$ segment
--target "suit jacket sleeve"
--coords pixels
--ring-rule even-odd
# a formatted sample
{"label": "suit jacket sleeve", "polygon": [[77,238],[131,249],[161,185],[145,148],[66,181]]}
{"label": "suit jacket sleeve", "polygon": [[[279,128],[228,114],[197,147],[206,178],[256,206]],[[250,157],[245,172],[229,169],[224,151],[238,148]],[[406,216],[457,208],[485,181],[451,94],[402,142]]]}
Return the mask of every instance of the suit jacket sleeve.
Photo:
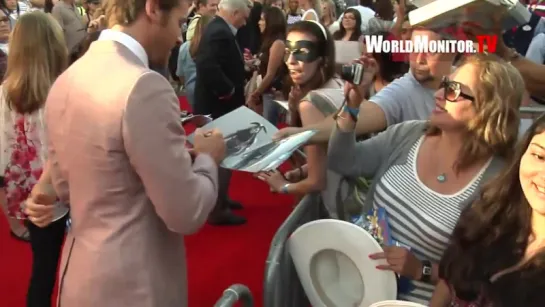
{"label": "suit jacket sleeve", "polygon": [[[61,170],[59,165],[55,147],[53,146],[49,146],[48,153],[48,159],[45,166],[43,176],[49,175],[49,178],[44,178],[40,177],[40,180],[44,180],[46,182],[51,181],[51,183],[59,200],[64,203],[69,204],[70,203],[69,194],[69,185],[65,175]],[[46,165],[49,164],[49,172],[45,171],[48,166]]]}
{"label": "suit jacket sleeve", "polygon": [[[196,60],[197,74],[204,77],[198,79],[203,81],[205,88],[214,91],[217,96],[220,97],[230,95],[234,90],[234,85],[230,79],[225,75],[221,67],[220,63],[224,57],[240,56],[239,55],[227,54],[225,51],[230,49],[230,40],[234,40],[234,36],[229,37],[230,33],[219,30],[219,29],[210,33],[210,38],[204,42],[202,40],[197,55]],[[225,59],[227,62],[229,59]]]}
{"label": "suit jacket sleeve", "polygon": [[131,164],[141,179],[147,194],[154,206],[156,212],[170,230],[183,234],[190,234],[198,230],[205,221],[216,202],[218,191],[218,177],[216,164],[209,155],[202,154],[197,156],[193,164],[190,156],[185,146],[186,137],[180,121],[180,110],[178,100],[170,84],[159,74],[152,72],[146,72],[137,81],[128,99],[122,125],[122,131],[125,149]]}

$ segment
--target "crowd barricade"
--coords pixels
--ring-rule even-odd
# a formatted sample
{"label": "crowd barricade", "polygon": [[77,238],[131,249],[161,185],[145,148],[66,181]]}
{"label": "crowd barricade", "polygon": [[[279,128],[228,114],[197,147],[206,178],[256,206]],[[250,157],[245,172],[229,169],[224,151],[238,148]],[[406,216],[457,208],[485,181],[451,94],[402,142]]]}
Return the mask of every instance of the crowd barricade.
{"label": "crowd barricade", "polygon": [[224,291],[222,296],[216,303],[213,307],[228,307],[235,306],[240,300],[242,307],[254,307],[254,302],[253,297],[250,291],[246,285],[239,284],[232,285]]}
{"label": "crowd barricade", "polygon": [[530,106],[520,107],[521,118],[525,119],[534,119],[545,113],[545,106],[537,105],[532,105],[534,106]]}
{"label": "crowd barricade", "polygon": [[301,285],[286,244],[291,234],[300,226],[308,222],[322,218],[327,217],[326,209],[321,201],[319,193],[313,193],[305,196],[298,204],[280,227],[273,238],[267,259],[266,264],[264,283],[264,307],[290,307],[309,306],[310,304]]}

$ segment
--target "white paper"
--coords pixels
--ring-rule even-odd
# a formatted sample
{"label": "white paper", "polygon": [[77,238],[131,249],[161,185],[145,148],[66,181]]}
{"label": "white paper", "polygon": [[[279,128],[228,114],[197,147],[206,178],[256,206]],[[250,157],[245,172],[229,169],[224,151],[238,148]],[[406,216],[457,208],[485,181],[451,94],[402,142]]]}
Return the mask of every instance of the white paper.
{"label": "white paper", "polygon": [[287,101],[279,100],[274,100],[274,102],[275,102],[279,105],[286,110],[290,111],[289,110],[289,103]]}
{"label": "white paper", "polygon": [[336,64],[350,64],[355,60],[361,57],[362,51],[362,43],[358,41],[335,41],[335,49],[336,61],[335,59]]}
{"label": "white paper", "polygon": [[[273,141],[272,136],[279,130],[264,118],[258,114],[246,107],[243,106],[203,126],[202,129],[218,129],[223,133],[226,144],[227,150],[226,156],[220,166],[229,169],[255,173],[256,172],[271,170],[276,168],[288,159],[296,150],[307,142],[317,131],[307,131],[299,133],[279,141]],[[188,143],[193,143],[194,133],[188,137]]]}

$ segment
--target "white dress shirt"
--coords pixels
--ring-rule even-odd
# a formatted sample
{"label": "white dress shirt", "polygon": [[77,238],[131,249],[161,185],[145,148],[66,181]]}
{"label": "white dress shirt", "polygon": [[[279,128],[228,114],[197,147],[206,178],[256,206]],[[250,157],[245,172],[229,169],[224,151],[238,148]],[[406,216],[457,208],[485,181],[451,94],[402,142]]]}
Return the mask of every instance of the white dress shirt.
{"label": "white dress shirt", "polygon": [[108,40],[117,42],[121,44],[127,48],[135,55],[139,58],[146,67],[150,67],[149,66],[148,56],[145,50],[139,42],[129,35],[123,32],[111,29],[107,29],[102,31],[100,35],[98,40]]}

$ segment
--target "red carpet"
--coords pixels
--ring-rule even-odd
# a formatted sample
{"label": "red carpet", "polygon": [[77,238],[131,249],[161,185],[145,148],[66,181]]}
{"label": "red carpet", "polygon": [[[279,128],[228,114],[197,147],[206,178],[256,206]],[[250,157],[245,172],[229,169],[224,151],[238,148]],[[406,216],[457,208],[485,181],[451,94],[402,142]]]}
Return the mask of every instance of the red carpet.
{"label": "red carpet", "polygon": [[[235,173],[231,181],[230,194],[231,198],[242,203],[245,209],[239,212],[248,219],[248,223],[242,226],[232,227],[215,227],[206,225],[198,234],[186,238],[189,287],[189,307],[211,307],[220,297],[224,289],[235,283],[241,283],[247,285],[254,295],[256,306],[262,306],[263,275],[270,242],[277,229],[291,211],[293,203],[292,197],[271,194],[267,185],[252,178],[249,174]],[[9,229],[4,218],[0,216],[0,307],[24,307],[27,284],[29,279],[31,264],[30,244],[18,242],[9,236]]]}

